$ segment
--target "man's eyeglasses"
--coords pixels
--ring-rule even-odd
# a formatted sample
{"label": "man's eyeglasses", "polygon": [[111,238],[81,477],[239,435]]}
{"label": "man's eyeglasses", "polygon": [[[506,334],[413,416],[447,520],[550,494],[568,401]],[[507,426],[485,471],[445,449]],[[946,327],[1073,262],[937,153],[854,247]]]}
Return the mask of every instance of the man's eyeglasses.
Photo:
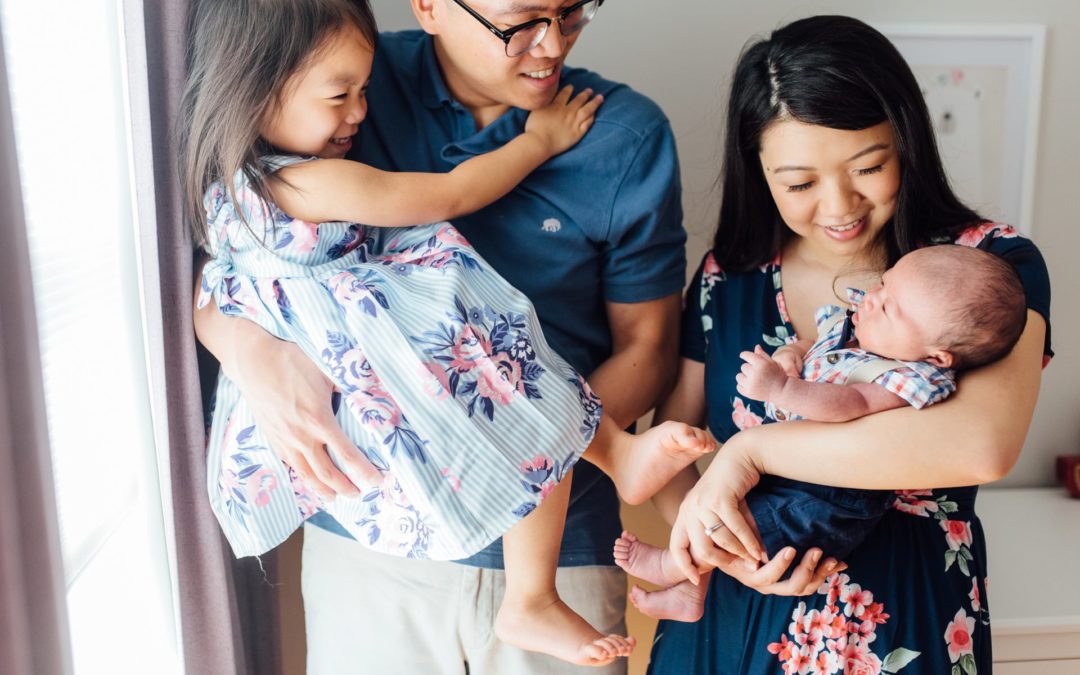
{"label": "man's eyeglasses", "polygon": [[592,20],[603,0],[581,0],[560,11],[555,18],[537,18],[502,31],[461,0],[453,0],[497,37],[504,42],[506,55],[512,58],[520,56],[537,46],[544,38],[553,21],[558,23],[560,33],[564,36],[569,36],[579,31]]}

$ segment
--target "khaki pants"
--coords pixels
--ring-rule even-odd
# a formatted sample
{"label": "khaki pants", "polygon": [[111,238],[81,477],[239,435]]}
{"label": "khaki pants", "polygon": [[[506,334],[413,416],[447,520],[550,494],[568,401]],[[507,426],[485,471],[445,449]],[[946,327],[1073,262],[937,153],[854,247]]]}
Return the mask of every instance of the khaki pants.
{"label": "khaki pants", "polygon": [[[373,553],[357,543],[310,525],[304,531],[302,582],[307,634],[308,675],[396,674],[411,675],[497,675],[565,674],[626,675],[626,658],[603,668],[579,667],[502,644],[493,633],[492,625],[504,591],[504,572],[450,563],[397,558]],[[602,633],[625,633],[626,576],[618,568],[602,566],[559,568],[555,582],[562,599]]]}

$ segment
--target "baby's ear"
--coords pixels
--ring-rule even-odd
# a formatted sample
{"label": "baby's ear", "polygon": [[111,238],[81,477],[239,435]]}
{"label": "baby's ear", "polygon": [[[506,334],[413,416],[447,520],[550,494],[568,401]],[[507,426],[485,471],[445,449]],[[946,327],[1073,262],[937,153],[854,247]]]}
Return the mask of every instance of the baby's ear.
{"label": "baby's ear", "polygon": [[946,350],[933,350],[925,360],[933,365],[944,368],[951,368],[955,360],[954,355],[950,352]]}

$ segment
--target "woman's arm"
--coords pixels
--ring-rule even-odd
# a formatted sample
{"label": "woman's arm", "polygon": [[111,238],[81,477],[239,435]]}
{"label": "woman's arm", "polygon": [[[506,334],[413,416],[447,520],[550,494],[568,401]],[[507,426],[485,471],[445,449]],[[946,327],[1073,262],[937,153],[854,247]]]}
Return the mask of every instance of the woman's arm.
{"label": "woman's arm", "polygon": [[[814,592],[829,574],[847,567],[830,557],[822,561],[820,549],[809,549],[787,580],[780,581],[794,560],[795,548],[785,547],[762,567],[750,571],[742,558],[728,553],[722,549],[715,549],[709,562],[723,572],[761,593],[784,595],[804,595]],[[670,420],[675,420],[703,428],[707,421],[707,403],[705,393],[705,364],[691,359],[681,358],[676,383],[668,397],[657,407],[653,419],[654,425]],[[693,488],[699,477],[697,467],[691,464],[653,498],[653,503],[667,523],[675,523],[682,501]],[[695,570],[692,560],[684,558],[687,573]]]}
{"label": "woman's arm", "polygon": [[917,489],[982,484],[1003,478],[1016,462],[1031,421],[1040,386],[1046,321],[1041,315],[1029,309],[1027,326],[1017,346],[1002,360],[961,375],[956,393],[945,401],[922,410],[906,408],[884,412],[842,424],[806,422],[767,425],[742,432],[732,439],[762,473],[833,486],[872,489]]}
{"label": "woman's arm", "polygon": [[293,165],[280,170],[271,184],[274,200],[283,211],[293,217],[310,222],[346,221],[375,226],[397,227],[443,221],[476,211],[506,195],[535,169],[552,157],[568,149],[580,140],[591,126],[602,97],[586,89],[571,100],[572,87],[562,89],[551,104],[530,114],[524,132],[497,150],[468,159],[447,173],[386,172],[358,162],[341,159],[324,159]]}
{"label": "woman's arm", "polygon": [[741,511],[741,501],[764,473],[839,487],[874,489],[918,489],[978,484],[1001,479],[1016,462],[1030,423],[1039,390],[1046,324],[1041,315],[1029,310],[1027,327],[1013,351],[1004,359],[963,375],[956,394],[943,402],[922,410],[904,409],[884,412],[841,424],[800,422],[766,425],[746,430],[729,439],[683,502],[672,535],[688,538],[694,560],[718,564],[724,559],[711,542],[696,535],[699,527],[721,521],[727,530],[751,551],[760,546],[755,533]]}

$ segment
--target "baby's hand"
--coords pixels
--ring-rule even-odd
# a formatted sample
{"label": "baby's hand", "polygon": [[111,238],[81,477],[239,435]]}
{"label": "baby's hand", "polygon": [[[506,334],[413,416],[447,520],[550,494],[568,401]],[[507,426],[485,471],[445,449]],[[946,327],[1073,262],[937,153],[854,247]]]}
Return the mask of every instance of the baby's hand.
{"label": "baby's hand", "polygon": [[736,378],[738,392],[749,398],[760,401],[766,401],[773,400],[783,387],[788,377],[781,365],[769,357],[758,344],[753,352],[747,351],[741,352],[740,356],[745,362]]}
{"label": "baby's hand", "polygon": [[552,102],[543,108],[531,112],[526,122],[525,132],[536,135],[545,145],[553,156],[565,151],[578,142],[592,126],[596,111],[603,100],[603,95],[592,96],[592,89],[586,89],[571,99],[573,87],[568,85],[561,89]]}
{"label": "baby's hand", "polygon": [[804,364],[802,357],[793,349],[789,347],[780,347],[772,353],[772,360],[780,366],[787,376],[797,378],[801,378]]}

